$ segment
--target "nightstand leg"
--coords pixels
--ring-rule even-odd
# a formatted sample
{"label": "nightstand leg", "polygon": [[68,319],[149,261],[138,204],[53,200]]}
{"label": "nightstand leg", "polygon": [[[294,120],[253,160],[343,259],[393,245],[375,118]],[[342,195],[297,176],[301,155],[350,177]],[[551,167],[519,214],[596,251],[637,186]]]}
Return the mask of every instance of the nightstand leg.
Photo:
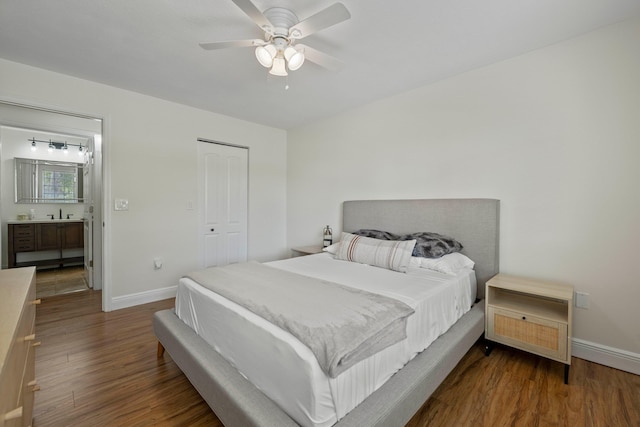
{"label": "nightstand leg", "polygon": [[493,342],[486,340],[485,341],[485,355],[488,356],[489,356],[492,351],[494,346]]}
{"label": "nightstand leg", "polygon": [[564,374],[564,383],[567,384],[568,384],[569,375],[570,365],[566,364],[565,363]]}

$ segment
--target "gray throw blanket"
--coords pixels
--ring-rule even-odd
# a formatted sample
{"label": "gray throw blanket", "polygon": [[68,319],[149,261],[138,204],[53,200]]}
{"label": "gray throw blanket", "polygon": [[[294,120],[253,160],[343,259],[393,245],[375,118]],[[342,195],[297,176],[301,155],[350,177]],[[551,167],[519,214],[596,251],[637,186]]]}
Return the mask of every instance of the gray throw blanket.
{"label": "gray throw blanket", "polygon": [[333,283],[281,270],[254,262],[249,262],[191,272],[187,277],[240,305],[290,333],[311,349],[324,372],[333,378],[357,362],[405,338],[407,317],[414,312],[412,308],[397,300]]}

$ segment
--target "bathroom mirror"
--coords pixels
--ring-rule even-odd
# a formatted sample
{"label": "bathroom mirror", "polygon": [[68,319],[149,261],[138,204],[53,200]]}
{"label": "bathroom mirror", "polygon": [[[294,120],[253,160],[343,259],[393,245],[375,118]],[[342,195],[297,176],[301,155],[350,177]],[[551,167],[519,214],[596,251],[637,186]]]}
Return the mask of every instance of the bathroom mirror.
{"label": "bathroom mirror", "polygon": [[82,203],[83,191],[82,187],[83,181],[82,163],[54,161],[36,159],[14,158],[15,172],[15,203],[27,204],[42,203]]}

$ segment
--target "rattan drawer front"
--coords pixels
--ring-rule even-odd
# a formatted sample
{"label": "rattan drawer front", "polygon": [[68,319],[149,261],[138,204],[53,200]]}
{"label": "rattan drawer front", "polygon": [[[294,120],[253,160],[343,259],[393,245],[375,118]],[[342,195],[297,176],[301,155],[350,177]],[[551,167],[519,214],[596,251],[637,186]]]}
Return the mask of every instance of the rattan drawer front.
{"label": "rattan drawer front", "polygon": [[561,361],[567,361],[567,324],[560,323],[494,307],[488,307],[489,324],[488,339]]}

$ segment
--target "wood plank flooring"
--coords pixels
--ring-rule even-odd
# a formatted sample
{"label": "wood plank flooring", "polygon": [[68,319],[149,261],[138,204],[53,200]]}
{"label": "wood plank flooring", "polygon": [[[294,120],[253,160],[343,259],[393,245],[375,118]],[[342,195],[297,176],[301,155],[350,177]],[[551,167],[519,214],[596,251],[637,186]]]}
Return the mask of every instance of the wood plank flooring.
{"label": "wood plank flooring", "polygon": [[[101,294],[95,290],[47,298],[37,307],[36,328],[37,339],[43,343],[36,351],[36,375],[41,388],[36,394],[33,426],[222,426],[220,422],[166,353],[161,359],[156,359],[156,342],[151,325],[153,312],[174,306],[172,299],[107,313],[100,312]],[[409,423],[409,427],[432,426],[640,426],[640,377],[575,358],[572,362],[569,385],[563,384],[563,365],[521,352],[498,346],[489,357],[484,356],[482,343],[477,343]]]}
{"label": "wood plank flooring", "polygon": [[41,298],[64,294],[72,292],[85,291],[89,289],[84,277],[84,266],[67,267],[50,269],[39,269],[36,273],[36,297]]}
{"label": "wood plank flooring", "polygon": [[157,342],[152,331],[152,316],[155,311],[173,307],[173,299],[107,313],[101,312],[101,292],[91,291],[44,298],[36,313],[36,338],[43,343],[36,351],[36,378],[42,389],[35,394],[34,427],[49,426],[218,426],[222,425],[167,354],[161,359],[156,358]]}
{"label": "wood plank flooring", "polygon": [[503,346],[497,346],[488,357],[484,355],[484,343],[478,342],[465,356],[458,365],[409,423],[406,427],[433,426],[567,426],[640,427],[640,376],[610,368],[573,357],[568,385],[564,384],[564,365],[553,361]]}

